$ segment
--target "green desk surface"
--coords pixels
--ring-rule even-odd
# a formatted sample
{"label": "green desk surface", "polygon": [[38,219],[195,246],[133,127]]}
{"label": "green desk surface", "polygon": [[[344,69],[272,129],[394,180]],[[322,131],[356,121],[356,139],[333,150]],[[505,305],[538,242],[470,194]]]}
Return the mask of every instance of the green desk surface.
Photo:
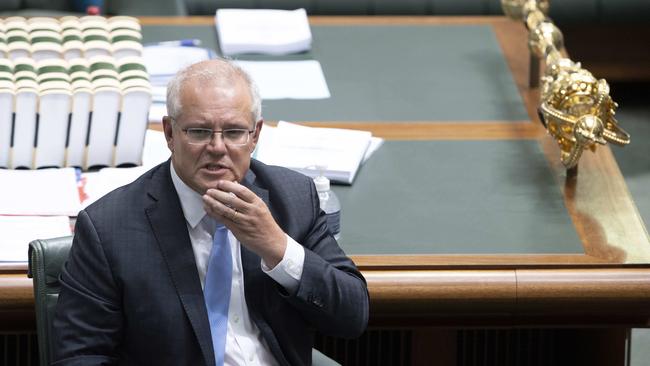
{"label": "green desk surface", "polygon": [[[245,60],[315,59],[321,63],[332,97],[320,100],[264,100],[263,113],[266,120],[309,121],[443,121],[465,122],[470,121],[517,121],[528,120],[528,116],[493,31],[490,25],[361,25],[344,26],[312,26],[313,48],[307,53],[282,57],[257,56],[249,55],[237,57]],[[143,26],[144,43],[184,38],[197,38],[202,40],[204,46],[218,49],[215,26],[156,26]]]}
{"label": "green desk surface", "polygon": [[491,140],[487,141],[386,141],[362,168],[352,186],[336,186],[335,191],[342,202],[342,236],[340,243],[346,252],[353,255],[376,254],[534,254],[583,253],[583,248],[564,204],[563,195],[536,140]]}

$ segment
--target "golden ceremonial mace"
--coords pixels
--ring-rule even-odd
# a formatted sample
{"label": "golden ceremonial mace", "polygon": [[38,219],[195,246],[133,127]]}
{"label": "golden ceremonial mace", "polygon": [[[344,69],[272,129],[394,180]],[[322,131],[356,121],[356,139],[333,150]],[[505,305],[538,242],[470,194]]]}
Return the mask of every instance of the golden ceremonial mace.
{"label": "golden ceremonial mace", "polygon": [[502,9],[506,15],[515,20],[523,21],[529,31],[529,48],[532,54],[545,61],[545,71],[541,79],[541,91],[539,111],[542,122],[548,132],[557,142],[561,151],[561,161],[568,170],[576,171],[579,160],[585,148],[594,151],[598,144],[604,145],[608,142],[621,146],[627,145],[630,141],[630,135],[620,127],[614,116],[618,105],[612,100],[608,83],[603,79],[597,79],[587,70],[581,67],[580,63],[563,56],[561,52],[563,46],[563,35],[548,16],[549,0],[501,0]]}

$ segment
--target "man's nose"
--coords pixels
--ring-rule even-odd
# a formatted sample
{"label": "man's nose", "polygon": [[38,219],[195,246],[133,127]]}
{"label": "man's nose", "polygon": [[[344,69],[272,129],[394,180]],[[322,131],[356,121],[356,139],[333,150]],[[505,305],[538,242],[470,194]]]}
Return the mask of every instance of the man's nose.
{"label": "man's nose", "polygon": [[208,149],[216,150],[220,151],[225,150],[226,146],[223,136],[223,134],[219,132],[215,132],[212,136],[211,140],[210,141],[207,145]]}

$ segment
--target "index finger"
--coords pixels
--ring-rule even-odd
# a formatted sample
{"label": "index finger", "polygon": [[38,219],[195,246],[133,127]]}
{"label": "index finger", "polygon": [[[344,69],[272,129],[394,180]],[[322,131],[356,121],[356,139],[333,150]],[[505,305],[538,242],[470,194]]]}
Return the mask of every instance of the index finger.
{"label": "index finger", "polygon": [[238,183],[229,181],[222,180],[217,183],[217,189],[226,192],[231,192],[244,201],[250,203],[254,202],[255,199],[257,199],[257,195],[244,186]]}

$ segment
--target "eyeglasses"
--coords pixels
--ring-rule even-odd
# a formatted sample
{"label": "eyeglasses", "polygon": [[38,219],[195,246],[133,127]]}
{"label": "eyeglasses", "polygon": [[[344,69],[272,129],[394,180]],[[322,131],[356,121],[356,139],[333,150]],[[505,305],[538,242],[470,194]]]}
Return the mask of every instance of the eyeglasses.
{"label": "eyeglasses", "polygon": [[204,128],[186,128],[181,130],[186,133],[190,144],[195,145],[206,145],[211,143],[214,134],[221,134],[224,143],[229,146],[241,146],[247,144],[249,140],[249,135],[254,132],[254,130],[238,129],[227,129],[219,131],[216,131],[212,129]]}

